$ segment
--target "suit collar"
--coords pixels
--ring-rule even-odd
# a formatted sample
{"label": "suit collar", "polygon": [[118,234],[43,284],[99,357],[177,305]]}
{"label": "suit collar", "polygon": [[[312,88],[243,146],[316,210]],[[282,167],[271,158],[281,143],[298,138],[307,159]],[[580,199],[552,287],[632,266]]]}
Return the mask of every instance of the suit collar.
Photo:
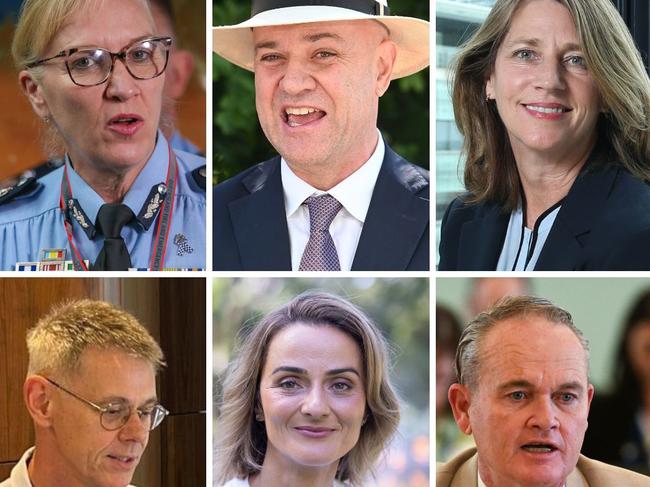
{"label": "suit collar", "polygon": [[352,270],[407,269],[418,244],[428,230],[429,214],[428,181],[418,170],[386,146],[384,160],[371,198],[370,205],[353,261]]}
{"label": "suit collar", "polygon": [[538,260],[535,270],[575,270],[575,262],[583,262],[584,247],[591,231],[596,221],[606,210],[607,199],[621,169],[613,165],[601,167],[587,167],[583,170],[574,183],[564,201]]}
{"label": "suit collar", "polygon": [[291,270],[290,248],[280,172],[280,158],[276,157],[257,166],[242,180],[242,184],[250,194],[237,200],[230,202],[228,206],[232,221],[243,270]]}

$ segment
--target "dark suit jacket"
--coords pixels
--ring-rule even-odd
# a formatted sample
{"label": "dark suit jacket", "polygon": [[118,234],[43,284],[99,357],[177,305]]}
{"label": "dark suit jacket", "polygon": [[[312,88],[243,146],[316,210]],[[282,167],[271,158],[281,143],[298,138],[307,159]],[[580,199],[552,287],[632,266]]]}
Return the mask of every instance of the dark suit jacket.
{"label": "dark suit jacket", "polygon": [[[290,246],[281,179],[279,156],[251,168],[215,187],[213,203],[213,270],[275,271],[291,270]],[[353,262],[351,270],[392,271],[429,269],[429,176],[427,171],[408,162],[386,146],[385,156],[373,193]]]}
{"label": "dark suit jacket", "polygon": [[[612,164],[588,164],[576,180],[565,198],[539,257],[535,270],[650,270],[650,187],[619,166]],[[495,270],[505,237],[510,215],[495,203],[466,204],[465,196],[454,200],[448,208],[442,222],[441,233],[439,270]]]}

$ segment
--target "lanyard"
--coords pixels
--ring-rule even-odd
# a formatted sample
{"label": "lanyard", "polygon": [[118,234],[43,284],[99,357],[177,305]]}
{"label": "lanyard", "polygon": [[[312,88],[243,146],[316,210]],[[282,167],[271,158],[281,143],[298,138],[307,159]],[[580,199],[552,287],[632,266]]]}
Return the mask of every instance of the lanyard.
{"label": "lanyard", "polygon": [[[168,162],[168,169],[165,183],[167,192],[163,201],[154,241],[155,246],[151,256],[150,269],[154,271],[160,271],[164,263],[167,242],[171,226],[178,170],[176,157],[170,146],[168,146],[169,155]],[[74,242],[71,212],[76,210],[68,175],[66,163],[61,182],[61,190],[59,206],[64,216],[64,226],[72,253],[73,266],[75,271],[85,271],[89,270],[80,252]],[[77,215],[76,218],[81,226],[89,224]]]}

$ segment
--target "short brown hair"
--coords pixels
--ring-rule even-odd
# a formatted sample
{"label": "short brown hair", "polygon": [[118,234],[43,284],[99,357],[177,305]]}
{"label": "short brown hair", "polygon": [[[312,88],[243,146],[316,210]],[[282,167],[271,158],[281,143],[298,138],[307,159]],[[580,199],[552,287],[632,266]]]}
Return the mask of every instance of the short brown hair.
{"label": "short brown hair", "polygon": [[[623,20],[610,0],[556,0],[568,9],[574,21],[588,67],[600,94],[606,113],[601,115],[598,123],[601,137],[607,140],[613,151],[609,158],[620,164],[637,177],[648,182],[650,177],[650,82],[641,57]],[[493,70],[497,52],[510,27],[510,21],[523,0],[497,0],[484,23],[461,49],[451,70],[452,80],[452,99],[457,126],[464,137],[463,153],[466,158],[464,176],[465,187],[470,194],[468,202],[494,201],[508,210],[515,209],[520,197],[520,184],[516,165],[506,129],[501,120],[494,102],[486,100],[486,82]]]}
{"label": "short brown hair", "polygon": [[83,352],[88,349],[116,349],[150,363],[156,371],[164,365],[164,357],[159,345],[144,327],[130,314],[106,302],[90,300],[80,300],[69,302],[56,306],[31,329],[27,332],[27,346],[29,354],[28,374],[45,374],[64,377],[76,371]]}
{"label": "short brown hair", "polygon": [[369,471],[396,431],[400,416],[398,399],[390,383],[388,372],[388,346],[381,333],[368,317],[358,308],[343,298],[323,292],[305,292],[285,305],[269,313],[257,324],[248,333],[227,371],[223,384],[223,392],[218,423],[215,430],[217,441],[215,456],[215,475],[216,485],[220,485],[234,477],[246,477],[260,471],[265,455],[267,440],[264,424],[255,420],[255,411],[258,401],[259,382],[269,345],[275,335],[284,328],[297,323],[319,326],[332,326],[350,336],[359,346],[364,367],[367,418],[362,428],[357,444],[339,462],[336,478],[358,484]]}
{"label": "short brown hair", "polygon": [[485,337],[496,324],[511,318],[530,315],[544,318],[554,324],[568,327],[578,338],[585,352],[588,362],[589,350],[588,342],[582,333],[574,324],[570,313],[554,305],[546,299],[529,296],[517,296],[502,298],[490,309],[481,313],[468,323],[461,336],[455,356],[455,371],[458,382],[473,388],[478,384],[479,379],[481,350],[480,346]]}

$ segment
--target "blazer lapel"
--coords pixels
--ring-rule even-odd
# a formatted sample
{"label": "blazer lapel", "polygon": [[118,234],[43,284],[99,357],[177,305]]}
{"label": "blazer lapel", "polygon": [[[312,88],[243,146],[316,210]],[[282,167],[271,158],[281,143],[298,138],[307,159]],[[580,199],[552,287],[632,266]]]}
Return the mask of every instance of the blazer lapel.
{"label": "blazer lapel", "polygon": [[475,454],[469,459],[459,468],[457,473],[451,483],[449,487],[476,487],[478,484],[478,476],[477,455]]}
{"label": "blazer lapel", "polygon": [[229,208],[241,261],[244,270],[291,270],[290,248],[280,171],[280,159],[278,157],[265,164],[245,178],[242,183],[251,194],[231,202]]}
{"label": "blazer lapel", "polygon": [[406,270],[409,263],[421,239],[427,238],[429,214],[428,180],[419,172],[387,146],[385,156],[373,193],[353,262],[352,270]]}
{"label": "blazer lapel", "polygon": [[463,225],[459,241],[458,262],[463,262],[463,270],[481,270],[494,271],[502,248],[509,220],[509,213],[505,213],[497,204],[486,204],[484,209],[472,220]]}
{"label": "blazer lapel", "polygon": [[588,167],[577,178],[565,199],[548,236],[534,270],[580,270],[580,267],[576,268],[576,264],[585,262],[584,249],[595,220],[603,213],[609,193],[619,171],[617,167],[610,166],[603,168],[595,168],[590,171]]}

